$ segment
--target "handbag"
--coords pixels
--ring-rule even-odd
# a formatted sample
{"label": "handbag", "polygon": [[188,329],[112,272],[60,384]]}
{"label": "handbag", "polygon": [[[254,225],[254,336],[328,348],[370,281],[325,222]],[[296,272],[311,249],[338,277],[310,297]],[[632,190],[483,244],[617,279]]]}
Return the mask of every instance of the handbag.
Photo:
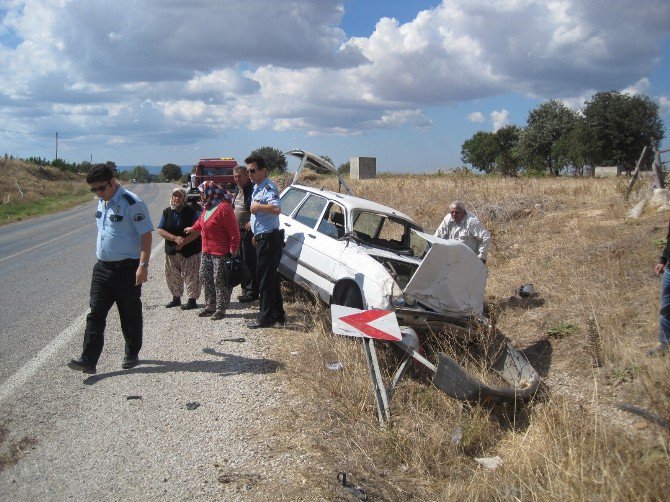
{"label": "handbag", "polygon": [[250,276],[248,268],[239,256],[231,257],[226,256],[224,261],[227,271],[227,279],[228,285],[231,289],[239,285],[244,282],[247,282]]}

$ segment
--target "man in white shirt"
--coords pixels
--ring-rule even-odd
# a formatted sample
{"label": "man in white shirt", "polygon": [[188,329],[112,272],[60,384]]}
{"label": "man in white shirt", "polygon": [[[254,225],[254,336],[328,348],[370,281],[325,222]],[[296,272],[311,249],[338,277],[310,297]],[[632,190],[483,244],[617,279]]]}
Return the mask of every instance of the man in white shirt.
{"label": "man in white shirt", "polygon": [[445,239],[451,239],[459,241],[469,247],[472,251],[476,253],[483,263],[486,263],[488,250],[490,244],[491,234],[483,225],[475,215],[465,209],[465,204],[461,201],[453,201],[450,206],[450,212],[447,214],[435,233],[435,236]]}

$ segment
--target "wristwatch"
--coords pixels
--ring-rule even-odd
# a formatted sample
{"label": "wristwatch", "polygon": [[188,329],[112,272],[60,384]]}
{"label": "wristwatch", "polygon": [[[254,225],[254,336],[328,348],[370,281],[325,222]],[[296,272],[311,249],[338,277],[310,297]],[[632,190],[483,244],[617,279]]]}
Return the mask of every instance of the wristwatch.
{"label": "wristwatch", "polygon": [[149,268],[147,267],[149,267],[149,263],[147,262],[140,262],[139,265],[141,267]]}

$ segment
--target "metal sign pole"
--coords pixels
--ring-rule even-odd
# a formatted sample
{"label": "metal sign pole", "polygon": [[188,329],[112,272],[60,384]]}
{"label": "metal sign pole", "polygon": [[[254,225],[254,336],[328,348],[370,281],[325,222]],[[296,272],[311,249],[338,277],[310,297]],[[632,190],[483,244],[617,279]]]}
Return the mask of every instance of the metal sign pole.
{"label": "metal sign pole", "polygon": [[385,386],[382,377],[380,370],[373,339],[365,337],[363,339],[364,349],[373,387],[379,420],[383,427],[390,421],[390,413]]}

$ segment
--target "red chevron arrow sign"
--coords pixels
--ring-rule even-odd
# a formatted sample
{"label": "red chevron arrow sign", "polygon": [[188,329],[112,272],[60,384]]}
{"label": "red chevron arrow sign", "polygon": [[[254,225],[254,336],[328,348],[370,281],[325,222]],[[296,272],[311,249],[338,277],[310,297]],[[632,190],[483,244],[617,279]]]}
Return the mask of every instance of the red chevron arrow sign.
{"label": "red chevron arrow sign", "polygon": [[337,305],[331,305],[332,328],[334,333],[347,336],[366,337],[383,340],[394,341],[398,341],[402,339],[399,326],[394,312],[385,310],[363,310]]}

